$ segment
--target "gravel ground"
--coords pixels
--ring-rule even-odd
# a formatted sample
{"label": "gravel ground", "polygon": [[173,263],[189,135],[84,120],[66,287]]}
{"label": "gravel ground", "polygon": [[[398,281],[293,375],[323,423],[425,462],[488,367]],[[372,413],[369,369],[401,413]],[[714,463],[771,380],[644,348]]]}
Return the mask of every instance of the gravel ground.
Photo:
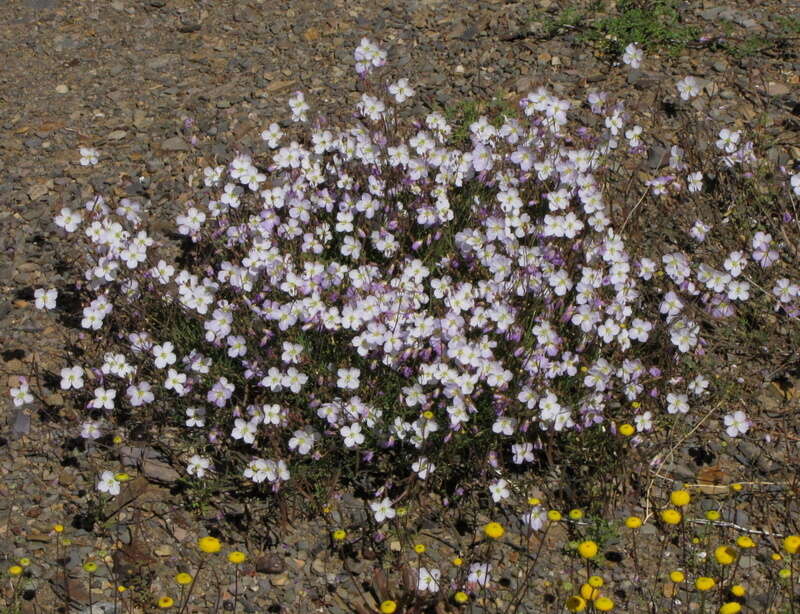
{"label": "gravel ground", "polygon": [[[256,554],[243,568],[240,601],[248,612],[344,612],[360,597],[349,578],[372,570],[363,556],[347,568],[328,554],[329,527],[364,523],[363,503],[348,498],[328,521],[294,521],[267,533],[234,531],[241,509],[218,509],[192,514],[178,507],[173,492],[178,474],[151,449],[123,447],[113,452],[138,471],[114,505],[104,507],[102,529],[90,521],[97,467],[109,452],[99,449],[82,450],[62,432],[74,432],[78,419],[51,384],[41,390],[42,401],[33,412],[18,412],[8,400],[7,389],[32,368],[44,372],[64,366],[64,322],[55,323],[32,308],[32,288],[62,284],[69,276],[69,251],[50,220],[61,207],[88,196],[91,189],[117,197],[136,196],[167,215],[173,203],[187,200],[186,178],[208,160],[228,158],[232,151],[259,148],[259,131],[271,121],[288,119],[287,97],[302,89],[313,108],[333,116],[347,116],[359,94],[351,54],[364,35],[389,49],[389,77],[408,76],[420,93],[413,111],[456,107],[461,101],[509,97],[546,85],[566,96],[583,96],[588,88],[607,91],[660,114],[676,80],[690,73],[705,80],[707,94],[696,102],[697,117],[749,125],[763,119],[777,161],[800,158],[800,58],[793,38],[787,50],[768,43],[782,16],[800,17],[797,2],[685,2],[682,17],[707,35],[742,41],[764,36],[763,49],[742,58],[708,46],[684,50],[675,57],[650,53],[640,71],[612,68],[568,28],[545,41],[541,27],[558,14],[559,2],[486,0],[465,3],[440,0],[299,0],[292,2],[213,0],[6,0],[0,8],[0,194],[0,400],[0,561],[32,558],[27,611],[54,612],[69,599],[73,611],[88,612],[90,601],[109,600],[113,577],[151,576],[147,589],[156,596],[171,588],[167,580],[180,568],[192,569],[185,546],[215,527],[225,532],[228,541]],[[230,572],[213,570],[224,578],[221,596],[206,582],[196,590],[205,612],[233,598]],[[92,584],[102,590],[92,597],[81,565],[89,554],[103,561]],[[79,146],[97,147],[103,156],[98,166],[85,168],[78,165]],[[72,543],[62,565],[55,562],[66,550],[50,527],[62,522]],[[688,479],[697,469],[678,464],[665,469],[666,478]],[[741,462],[764,462],[756,449]],[[768,404],[783,401],[768,390],[762,400]]]}

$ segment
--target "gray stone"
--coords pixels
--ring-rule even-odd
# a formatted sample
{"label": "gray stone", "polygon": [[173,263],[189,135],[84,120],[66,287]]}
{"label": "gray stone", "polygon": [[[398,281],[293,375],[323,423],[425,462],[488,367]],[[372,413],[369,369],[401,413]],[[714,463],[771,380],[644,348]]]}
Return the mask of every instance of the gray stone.
{"label": "gray stone", "polygon": [[56,9],[59,3],[58,0],[25,0],[25,7],[38,10],[49,9]]}
{"label": "gray stone", "polygon": [[112,602],[100,602],[89,606],[84,607],[80,610],[80,614],[116,614],[121,612]]}
{"label": "gray stone", "polygon": [[126,446],[121,446],[119,449],[119,457],[122,464],[128,467],[137,467],[144,459],[156,459],[160,457],[159,453],[154,449],[150,447]]}
{"label": "gray stone", "polygon": [[23,409],[17,408],[14,412],[13,424],[11,430],[11,436],[15,439],[28,434],[30,431],[31,421],[30,416],[25,413]]}
{"label": "gray stone", "polygon": [[670,157],[670,149],[656,143],[648,152],[647,164],[649,168],[654,170],[657,169],[662,168],[668,165]]}
{"label": "gray stone", "polygon": [[260,573],[271,574],[280,574],[287,568],[284,559],[278,555],[273,553],[257,557],[254,561],[253,560],[256,571]]}
{"label": "gray stone", "polygon": [[173,483],[180,478],[180,474],[168,464],[163,459],[157,451],[150,447],[121,446],[119,453],[120,460],[125,466],[132,467],[137,467],[148,480],[168,484]]}
{"label": "gray stone", "polygon": [[166,484],[172,484],[180,478],[180,474],[176,470],[166,463],[158,460],[146,459],[142,462],[141,470],[145,477],[149,480]]}
{"label": "gray stone", "polygon": [[167,67],[168,65],[178,63],[180,62],[180,57],[175,54],[171,54],[167,53],[156,57],[146,62],[146,66],[151,69],[156,70]]}
{"label": "gray stone", "polygon": [[189,151],[190,147],[188,143],[182,138],[178,136],[169,138],[162,143],[162,148],[166,151]]}

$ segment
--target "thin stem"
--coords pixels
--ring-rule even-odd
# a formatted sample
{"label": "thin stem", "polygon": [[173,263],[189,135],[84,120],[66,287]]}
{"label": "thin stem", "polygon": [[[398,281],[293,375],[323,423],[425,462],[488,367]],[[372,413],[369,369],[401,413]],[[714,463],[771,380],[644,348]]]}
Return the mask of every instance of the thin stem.
{"label": "thin stem", "polygon": [[234,614],[237,610],[238,602],[238,565],[236,565],[234,569],[235,575],[234,590],[235,588],[234,599],[234,608],[233,610]]}
{"label": "thin stem", "polygon": [[177,614],[183,614],[187,606],[196,583],[200,573],[206,561],[204,557],[200,563],[187,592],[186,597],[181,606]]}

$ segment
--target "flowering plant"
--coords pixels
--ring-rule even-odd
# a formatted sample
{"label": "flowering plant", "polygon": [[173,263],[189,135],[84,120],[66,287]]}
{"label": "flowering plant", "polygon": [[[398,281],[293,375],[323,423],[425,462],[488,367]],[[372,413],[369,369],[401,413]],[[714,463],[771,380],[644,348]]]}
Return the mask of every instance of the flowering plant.
{"label": "flowering plant", "polygon": [[[124,198],[116,205],[97,195],[81,209],[62,208],[54,223],[79,242],[85,262],[83,327],[114,345],[93,364],[65,366],[60,386],[85,405],[92,418],[83,431],[94,439],[113,418],[125,425],[167,426],[184,431],[175,444],[190,476],[200,479],[222,466],[234,467],[237,477],[278,490],[296,477],[317,475],[315,466],[337,467],[366,476],[374,491],[376,521],[394,517],[394,487],[416,480],[432,487],[453,476],[490,477],[488,495],[497,503],[511,496],[513,471],[556,449],[560,436],[595,429],[614,437],[617,421],[636,424],[635,446],[658,419],[691,419],[693,403],[709,393],[709,379],[695,372],[694,360],[703,355],[715,326],[756,293],[782,315],[797,318],[799,286],[781,275],[771,290],[748,280],[782,263],[782,245],[766,228],[754,232],[748,245],[720,256],[714,264],[692,257],[687,241],[649,245],[631,239],[637,211],[644,199],[655,209],[674,198],[702,198],[705,176],[676,144],[671,150],[666,173],[646,179],[638,204],[617,203],[611,180],[626,161],[643,155],[647,136],[633,123],[623,103],[592,92],[586,114],[597,129],[571,128],[571,116],[584,111],[542,87],[519,100],[519,117],[480,118],[469,126],[470,144],[464,151],[450,146],[451,125],[436,111],[412,126],[401,121],[398,107],[416,94],[406,78],[384,86],[371,79],[357,106],[358,122],[338,130],[318,119],[303,138],[291,141],[274,122],[262,134],[264,152],[237,154],[229,164],[205,167],[196,194],[175,217],[175,240],[159,239],[150,228],[148,208]],[[754,147],[740,131],[720,130],[714,172],[722,174],[755,165]],[[386,62],[386,53],[365,39],[355,52],[356,70],[364,79]],[[310,107],[300,91],[289,100],[294,123],[308,123]],[[749,430],[748,416],[738,410],[724,419],[729,437]],[[714,227],[696,219],[686,236],[701,244]],[[691,76],[676,85],[682,99],[700,94]],[[635,67],[644,59],[640,50],[631,45],[624,60]],[[50,309],[57,295],[43,288],[36,300]],[[98,487],[112,494],[119,486],[105,474]],[[27,399],[23,384],[15,391],[15,403]],[[790,188],[800,191],[796,174]]]}

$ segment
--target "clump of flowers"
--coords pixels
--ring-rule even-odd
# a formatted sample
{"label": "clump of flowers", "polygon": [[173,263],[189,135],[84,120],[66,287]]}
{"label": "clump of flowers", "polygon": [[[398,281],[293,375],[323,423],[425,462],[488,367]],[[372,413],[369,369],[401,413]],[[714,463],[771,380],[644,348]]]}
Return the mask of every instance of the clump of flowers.
{"label": "clump of flowers", "polygon": [[[334,463],[385,478],[370,507],[378,524],[396,516],[392,479],[410,477],[434,485],[459,458],[482,459],[477,471],[496,504],[512,496],[514,469],[534,464],[541,448],[563,435],[617,427],[636,446],[657,420],[692,420],[694,403],[709,393],[709,380],[696,372],[693,360],[704,354],[710,322],[725,320],[756,293],[750,274],[775,266],[782,254],[779,240],[759,229],[745,246],[710,262],[694,259],[682,243],[657,254],[624,233],[634,208],[622,216],[604,187],[619,160],[642,155],[646,136],[623,105],[596,94],[589,100],[597,129],[570,130],[571,103],[542,87],[519,100],[520,118],[505,118],[499,127],[482,116],[469,126],[470,143],[465,151],[448,145],[453,126],[435,111],[413,126],[401,123],[396,109],[416,94],[406,78],[384,87],[371,78],[357,106],[358,122],[338,130],[318,119],[303,137],[291,141],[274,122],[263,131],[264,152],[237,155],[226,165],[204,167],[195,198],[182,204],[173,224],[181,245],[158,239],[148,225],[148,209],[126,198],[115,204],[98,195],[80,208],[63,207],[54,223],[84,248],[86,301],[80,326],[115,343],[94,364],[70,364],[61,369],[61,388],[92,411],[81,434],[95,440],[116,413],[183,431],[179,447],[189,475],[200,480],[216,471],[215,459],[225,456],[242,478],[277,491],[316,463]],[[645,182],[643,199],[692,198],[703,189],[703,173],[690,167],[677,144],[670,152],[668,171]],[[718,173],[755,163],[753,146],[741,132],[723,128],[716,143]],[[800,285],[781,276],[768,297],[780,314],[797,315]],[[364,38],[355,53],[356,71],[365,78],[386,63],[386,52]],[[727,436],[741,436],[752,427],[749,418],[739,409],[723,419]],[[311,107],[300,91],[288,101],[293,121],[308,124]],[[107,470],[96,487],[110,494],[119,493],[119,480]],[[700,94],[696,81],[689,76],[677,85],[684,100]],[[714,228],[697,219],[689,235],[702,244]],[[641,50],[631,45],[622,59],[633,67],[643,61]],[[669,524],[680,522],[680,512],[668,509],[661,518]],[[49,289],[36,297],[46,309],[55,302]],[[14,392],[15,403],[29,398],[22,385]],[[438,578],[430,571],[423,585],[434,586]]]}

